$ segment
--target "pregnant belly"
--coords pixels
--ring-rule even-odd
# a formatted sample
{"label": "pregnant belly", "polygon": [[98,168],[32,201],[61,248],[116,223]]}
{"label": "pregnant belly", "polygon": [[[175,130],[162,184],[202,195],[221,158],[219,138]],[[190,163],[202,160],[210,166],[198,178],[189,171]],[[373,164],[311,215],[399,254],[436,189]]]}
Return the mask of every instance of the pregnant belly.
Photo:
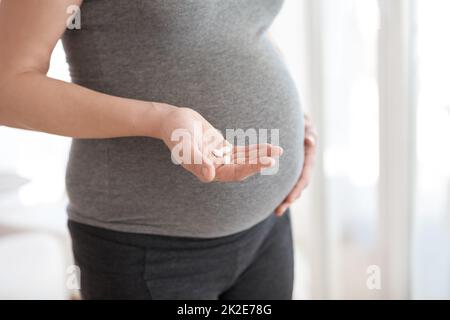
{"label": "pregnant belly", "polygon": [[[295,87],[281,60],[269,44],[261,44],[257,49],[244,52],[224,52],[220,55],[202,55],[201,59],[191,54],[175,61],[165,54],[157,64],[153,61],[138,62],[142,66],[132,71],[119,65],[110,66],[109,80],[102,80],[101,85],[102,90],[112,94],[152,101],[157,101],[195,109],[220,130],[233,129],[263,129],[267,131],[269,142],[278,135],[278,142],[286,150],[280,161],[278,171],[272,175],[257,175],[243,182],[202,184],[182,168],[173,164],[167,147],[159,140],[147,138],[127,138],[100,140],[77,140],[73,142],[67,177],[67,183],[72,213],[106,223],[111,228],[136,230],[146,233],[210,238],[227,235],[247,229],[266,218],[286,196],[299,177],[303,160],[303,118]],[[139,225],[139,229],[131,228]]]}

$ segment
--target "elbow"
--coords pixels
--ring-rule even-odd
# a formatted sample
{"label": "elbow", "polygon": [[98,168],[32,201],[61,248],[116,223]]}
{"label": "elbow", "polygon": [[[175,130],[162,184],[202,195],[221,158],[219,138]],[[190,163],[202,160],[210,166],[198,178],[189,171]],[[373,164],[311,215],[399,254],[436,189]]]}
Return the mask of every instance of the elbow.
{"label": "elbow", "polygon": [[18,111],[16,110],[18,101],[20,101],[21,95],[26,91],[28,79],[29,79],[38,75],[46,75],[46,71],[39,68],[21,68],[7,69],[0,65],[0,126],[11,126],[15,127],[18,126],[17,121]]}
{"label": "elbow", "polygon": [[0,70],[0,126],[10,126],[10,121],[8,114],[10,114],[9,110],[10,108],[11,92],[11,88],[17,87],[19,85],[15,83],[15,78],[16,78],[14,73],[7,72]]}
{"label": "elbow", "polygon": [[25,63],[12,67],[6,62],[0,60],[0,126],[16,126],[16,116],[13,115],[14,111],[12,109],[17,101],[22,91],[21,89],[25,84],[24,80],[31,74],[47,75],[49,67],[49,62],[45,63]]}
{"label": "elbow", "polygon": [[5,111],[6,107],[5,104],[6,98],[5,96],[6,78],[3,72],[0,71],[0,126],[6,125],[5,124]]}
{"label": "elbow", "polygon": [[6,99],[7,101],[6,95],[8,84],[11,81],[9,80],[10,76],[7,73],[1,70],[0,71],[0,126],[1,126],[5,125],[6,107]]}

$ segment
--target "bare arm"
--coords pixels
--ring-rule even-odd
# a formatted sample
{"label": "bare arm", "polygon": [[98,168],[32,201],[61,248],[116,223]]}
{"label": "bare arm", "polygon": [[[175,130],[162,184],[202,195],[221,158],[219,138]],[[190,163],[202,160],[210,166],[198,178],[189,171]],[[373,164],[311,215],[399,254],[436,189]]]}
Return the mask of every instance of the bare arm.
{"label": "bare arm", "polygon": [[65,11],[69,5],[81,5],[82,0],[0,0],[0,125],[32,130],[79,138],[102,138],[128,136],[142,136],[159,137],[159,128],[162,117],[174,107],[164,104],[147,102],[116,97],[96,92],[77,85],[52,79],[46,76],[52,51],[65,29],[68,16]]}

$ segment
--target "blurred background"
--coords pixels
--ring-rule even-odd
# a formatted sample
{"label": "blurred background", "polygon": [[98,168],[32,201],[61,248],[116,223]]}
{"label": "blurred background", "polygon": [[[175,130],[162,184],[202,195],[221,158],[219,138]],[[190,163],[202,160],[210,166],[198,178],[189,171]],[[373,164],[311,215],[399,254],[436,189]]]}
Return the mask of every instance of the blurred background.
{"label": "blurred background", "polygon": [[[295,295],[296,299],[450,299],[450,43],[447,39],[450,31],[450,0],[287,0],[270,33],[281,49],[297,83],[304,107],[312,116],[320,134],[319,149],[313,182],[293,208],[296,255],[296,272]],[[67,299],[78,294],[73,281],[74,272],[66,223],[64,177],[70,139],[0,127],[0,299]],[[53,56],[49,76],[70,81],[62,47],[59,42]]]}

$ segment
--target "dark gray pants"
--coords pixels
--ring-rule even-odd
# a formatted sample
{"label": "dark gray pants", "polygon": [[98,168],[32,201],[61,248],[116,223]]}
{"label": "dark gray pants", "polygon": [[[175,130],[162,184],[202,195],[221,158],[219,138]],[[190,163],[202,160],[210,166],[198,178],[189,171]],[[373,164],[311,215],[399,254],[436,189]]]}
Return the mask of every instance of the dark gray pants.
{"label": "dark gray pants", "polygon": [[73,243],[73,250],[76,262],[81,270],[81,290],[83,299],[221,299],[225,300],[264,299],[291,299],[293,286],[293,252],[290,218],[288,214],[280,218],[272,216],[248,230],[225,237],[210,239],[198,239],[124,233],[89,226],[69,221],[69,227]]}

